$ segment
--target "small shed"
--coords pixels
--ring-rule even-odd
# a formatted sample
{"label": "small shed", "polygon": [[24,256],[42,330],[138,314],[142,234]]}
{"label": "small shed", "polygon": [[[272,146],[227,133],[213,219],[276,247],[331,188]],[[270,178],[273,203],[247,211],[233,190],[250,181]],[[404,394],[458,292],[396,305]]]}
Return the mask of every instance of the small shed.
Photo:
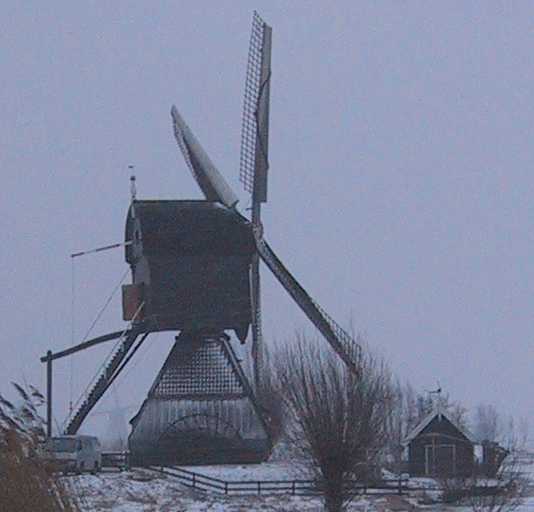
{"label": "small shed", "polygon": [[490,478],[494,478],[496,475],[502,463],[509,453],[510,452],[496,442],[487,440],[483,440],[481,443],[482,453],[482,458],[479,469],[480,473]]}
{"label": "small shed", "polygon": [[451,476],[466,476],[472,474],[474,463],[474,448],[475,440],[469,431],[460,427],[444,411],[436,410],[429,414],[413,428],[404,440],[403,444],[407,452],[409,476],[426,476],[430,477]]}

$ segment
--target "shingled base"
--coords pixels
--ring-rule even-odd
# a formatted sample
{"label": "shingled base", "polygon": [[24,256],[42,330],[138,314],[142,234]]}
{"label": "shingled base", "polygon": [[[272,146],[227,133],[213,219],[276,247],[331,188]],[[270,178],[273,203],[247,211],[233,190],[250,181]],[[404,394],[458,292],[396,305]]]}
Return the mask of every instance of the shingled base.
{"label": "shingled base", "polygon": [[180,334],[139,412],[131,421],[132,429],[129,439],[132,465],[156,465],[246,463],[263,461],[269,456],[272,446],[266,427],[247,380],[234,354],[227,338],[224,334],[208,337],[197,334]]}

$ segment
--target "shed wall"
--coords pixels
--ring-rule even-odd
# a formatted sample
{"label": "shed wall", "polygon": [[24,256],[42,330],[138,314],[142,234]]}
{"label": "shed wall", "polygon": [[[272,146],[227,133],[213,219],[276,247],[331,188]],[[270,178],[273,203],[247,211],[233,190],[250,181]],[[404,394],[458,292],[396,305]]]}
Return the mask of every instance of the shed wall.
{"label": "shed wall", "polygon": [[473,472],[474,456],[474,450],[472,442],[448,420],[442,416],[441,422],[438,416],[408,445],[409,462],[409,473],[413,476],[469,475]]}

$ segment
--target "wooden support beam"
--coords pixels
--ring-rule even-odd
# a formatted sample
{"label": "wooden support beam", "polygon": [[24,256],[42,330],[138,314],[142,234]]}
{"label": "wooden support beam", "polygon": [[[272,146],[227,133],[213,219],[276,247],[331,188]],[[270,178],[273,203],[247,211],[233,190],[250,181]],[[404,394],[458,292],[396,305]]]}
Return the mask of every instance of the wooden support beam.
{"label": "wooden support beam", "polygon": [[47,366],[47,437],[50,438],[52,434],[52,360],[52,352],[49,350],[47,353],[47,360],[46,358]]}
{"label": "wooden support beam", "polygon": [[97,337],[56,353],[48,351],[47,355],[40,358],[40,361],[43,363],[68,356],[75,353],[86,349],[101,343],[116,339],[122,336],[127,337],[134,329],[118,331]]}

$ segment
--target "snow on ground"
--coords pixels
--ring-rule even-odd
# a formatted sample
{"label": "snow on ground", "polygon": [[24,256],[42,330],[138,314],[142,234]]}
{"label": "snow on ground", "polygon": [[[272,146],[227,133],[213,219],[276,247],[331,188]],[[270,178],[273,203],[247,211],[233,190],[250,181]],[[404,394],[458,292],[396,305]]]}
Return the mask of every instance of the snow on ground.
{"label": "snow on ground", "polygon": [[209,477],[216,478],[227,481],[237,481],[248,480],[252,481],[263,480],[282,480],[305,479],[306,475],[299,471],[295,466],[288,462],[268,462],[261,464],[235,465],[194,466],[179,466],[184,469],[198,473]]}
{"label": "snow on ground", "polygon": [[[534,512],[534,497],[527,497],[524,501],[520,506],[513,511],[515,512]],[[452,512],[473,512],[472,508],[466,507],[455,507],[451,506],[444,509],[439,509],[435,508],[436,512]]]}
{"label": "snow on ground", "polygon": [[[140,470],[133,470],[126,472],[105,472],[98,475],[85,475],[74,477],[65,477],[65,481],[79,501],[82,512],[246,512],[297,511],[310,512],[323,510],[321,500],[316,497],[297,497],[279,495],[263,496],[225,496],[220,494],[189,489],[179,483],[177,479],[150,471]],[[197,466],[186,468],[209,476],[229,481],[244,480],[269,480],[297,478],[301,477],[289,464],[280,462],[257,465],[222,466]],[[385,497],[369,496],[352,504],[349,510],[353,512],[377,512],[400,511],[412,512],[418,510],[433,512],[472,512],[467,507],[445,507],[439,504],[427,506],[417,505],[417,492],[409,498],[393,495]],[[534,486],[530,486],[527,499],[516,512],[534,512]],[[524,471],[534,476],[534,465],[531,465]]]}
{"label": "snow on ground", "polygon": [[[321,502],[318,498],[282,496],[225,496],[218,494],[191,490],[181,485],[174,478],[134,469],[130,472],[118,473],[102,473],[98,475],[85,475],[77,477],[66,477],[67,482],[79,500],[80,507],[83,512],[207,512],[301,511],[310,512],[322,510]],[[350,510],[364,512],[366,503],[362,502]]]}
{"label": "snow on ground", "polygon": [[[323,510],[321,499],[316,497],[274,495],[258,496],[225,496],[220,494],[200,491],[194,491],[181,485],[176,479],[153,472],[140,470],[133,470],[128,472],[118,473],[105,472],[98,475],[88,475],[65,477],[65,481],[78,498],[82,512],[256,512],[275,512],[288,511],[317,512]],[[411,505],[398,495],[386,498],[363,498],[352,504],[348,511],[355,512],[383,512],[391,509],[388,505],[389,500],[400,501],[406,505],[397,510],[413,510]],[[220,467],[209,470],[214,475],[226,477],[229,473],[237,468],[245,478],[249,479],[251,474],[267,478],[267,475],[281,475],[276,466],[268,464],[265,468],[248,466]],[[236,474],[232,473],[235,480]]]}

